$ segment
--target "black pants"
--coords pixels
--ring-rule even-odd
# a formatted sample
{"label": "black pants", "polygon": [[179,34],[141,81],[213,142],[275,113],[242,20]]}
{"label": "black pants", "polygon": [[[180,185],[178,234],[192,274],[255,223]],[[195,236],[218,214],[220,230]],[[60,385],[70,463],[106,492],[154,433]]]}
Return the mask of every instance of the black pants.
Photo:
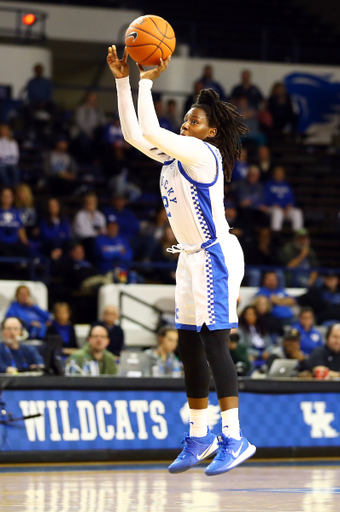
{"label": "black pants", "polygon": [[229,329],[209,331],[208,327],[204,324],[200,332],[179,329],[179,341],[178,348],[181,360],[184,367],[185,377],[186,393],[189,398],[205,398],[209,396],[210,368],[213,375],[218,399],[238,396],[238,385],[236,369],[231,357],[229,349],[228,342],[230,331]]}

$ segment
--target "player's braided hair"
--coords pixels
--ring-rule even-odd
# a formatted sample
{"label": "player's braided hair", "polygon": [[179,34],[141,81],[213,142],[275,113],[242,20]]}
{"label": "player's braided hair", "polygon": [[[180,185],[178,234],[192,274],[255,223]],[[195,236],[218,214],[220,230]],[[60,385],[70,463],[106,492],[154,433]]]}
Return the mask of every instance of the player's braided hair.
{"label": "player's braided hair", "polygon": [[207,139],[211,144],[216,146],[220,151],[222,158],[224,173],[227,181],[230,182],[235,160],[240,157],[242,146],[240,136],[244,135],[250,130],[239,120],[243,117],[238,113],[235,106],[229,103],[220,100],[219,94],[212,89],[202,89],[199,94],[196,102],[193,107],[201,108],[205,113],[208,119],[209,127],[217,128],[217,133],[215,137]]}

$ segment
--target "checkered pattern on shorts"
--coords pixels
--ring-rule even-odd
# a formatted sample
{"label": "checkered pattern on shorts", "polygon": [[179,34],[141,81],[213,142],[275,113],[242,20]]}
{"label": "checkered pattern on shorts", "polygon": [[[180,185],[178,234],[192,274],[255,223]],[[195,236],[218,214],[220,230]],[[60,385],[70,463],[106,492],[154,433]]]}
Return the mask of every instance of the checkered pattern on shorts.
{"label": "checkered pattern on shorts", "polygon": [[216,322],[214,306],[214,293],[213,280],[212,263],[210,254],[206,251],[206,263],[205,263],[207,283],[207,304],[209,321],[209,325]]}

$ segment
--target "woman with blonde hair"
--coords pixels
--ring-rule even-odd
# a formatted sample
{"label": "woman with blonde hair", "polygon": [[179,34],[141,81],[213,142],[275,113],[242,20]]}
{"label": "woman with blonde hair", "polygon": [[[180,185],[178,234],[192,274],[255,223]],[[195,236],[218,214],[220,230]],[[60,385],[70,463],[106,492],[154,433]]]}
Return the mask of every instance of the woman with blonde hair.
{"label": "woman with blonde hair", "polygon": [[38,233],[34,233],[34,228],[36,227],[37,219],[37,215],[36,210],[34,206],[34,199],[32,191],[30,186],[24,183],[21,183],[15,187],[15,201],[14,199],[15,206],[19,211],[22,222],[28,233],[29,237],[36,235]]}

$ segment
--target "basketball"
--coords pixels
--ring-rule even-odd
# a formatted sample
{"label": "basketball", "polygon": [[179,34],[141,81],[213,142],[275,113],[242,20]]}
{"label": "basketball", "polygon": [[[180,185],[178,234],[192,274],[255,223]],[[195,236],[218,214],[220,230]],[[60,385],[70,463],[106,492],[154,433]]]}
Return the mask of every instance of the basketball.
{"label": "basketball", "polygon": [[125,35],[125,42],[128,53],[133,60],[143,65],[150,66],[154,66],[158,65],[161,58],[164,60],[173,53],[176,43],[174,31],[169,23],[161,17],[153,15],[144,15],[134,20],[129,26]]}

